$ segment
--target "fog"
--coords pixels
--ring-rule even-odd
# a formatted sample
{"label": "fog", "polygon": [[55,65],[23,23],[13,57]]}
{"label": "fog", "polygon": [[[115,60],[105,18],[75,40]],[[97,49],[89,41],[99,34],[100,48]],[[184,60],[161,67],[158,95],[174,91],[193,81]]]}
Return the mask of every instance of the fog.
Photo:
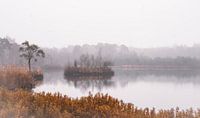
{"label": "fog", "polygon": [[159,118],[164,117],[200,117],[200,40],[200,0],[0,0],[0,108],[0,117],[9,118],[19,117],[22,118],[32,118],[91,117],[154,117]]}
{"label": "fog", "polygon": [[199,43],[200,33],[200,18],[199,9],[200,2],[197,0],[150,0],[126,0],[122,2],[121,0],[103,0],[99,1],[95,0],[30,0],[19,0],[15,1],[11,0],[0,0],[0,14],[1,18],[0,27],[0,36],[3,37],[7,35],[15,38],[17,43],[22,43],[25,39],[44,47],[57,47],[61,48],[71,45],[95,44],[100,43],[124,44],[130,47],[144,48],[151,47],[159,47],[168,46],[172,47],[175,45],[184,45],[191,46]]}
{"label": "fog", "polygon": [[[144,68],[150,68],[148,67],[150,64],[152,69],[156,66],[162,66],[167,67],[169,66],[174,68],[174,66],[183,68],[184,67],[200,68],[200,45],[186,46],[163,47],[157,48],[137,48],[129,47],[125,45],[121,45],[105,43],[99,43],[95,45],[90,45],[86,44],[82,45],[73,45],[63,48],[46,48],[42,47],[42,48],[46,54],[46,57],[40,59],[36,62],[32,61],[32,65],[36,67],[53,68],[62,68],[66,66],[70,66],[74,65],[75,59],[79,65],[82,57],[81,56],[85,55],[85,57],[89,59],[90,63],[93,60],[98,60],[97,57],[100,57],[104,61],[110,61],[112,64],[112,66],[135,65],[141,65],[146,67]],[[16,43],[12,38],[7,37],[5,38],[0,38],[0,65],[11,65],[9,64],[17,65],[22,65],[26,66],[27,64],[26,60],[20,57],[19,50],[20,44]]]}

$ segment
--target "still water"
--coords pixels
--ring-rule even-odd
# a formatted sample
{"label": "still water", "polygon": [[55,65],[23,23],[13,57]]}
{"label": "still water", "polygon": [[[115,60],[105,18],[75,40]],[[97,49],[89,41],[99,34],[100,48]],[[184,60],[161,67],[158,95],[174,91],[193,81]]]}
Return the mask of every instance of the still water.
{"label": "still water", "polygon": [[140,108],[144,108],[147,107],[151,108],[155,107],[157,109],[168,109],[178,107],[182,109],[192,108],[197,109],[195,108],[200,108],[200,72],[192,71],[137,71],[130,69],[115,69],[115,75],[111,78],[97,78],[93,77],[89,78],[65,78],[62,70],[58,70],[54,71],[46,70],[44,73],[44,79],[42,83],[34,88],[34,92],[48,92],[55,93],[59,92],[74,98],[83,96],[87,96],[90,92],[95,94],[96,92],[106,93],[127,103],[132,103]]}

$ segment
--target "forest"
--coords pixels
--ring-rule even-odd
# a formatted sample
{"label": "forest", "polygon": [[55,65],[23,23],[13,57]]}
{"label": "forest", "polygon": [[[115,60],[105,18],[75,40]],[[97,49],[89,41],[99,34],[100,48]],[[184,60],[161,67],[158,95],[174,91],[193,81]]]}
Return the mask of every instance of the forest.
{"label": "forest", "polygon": [[[81,45],[70,46],[62,48],[47,48],[43,47],[42,49],[46,52],[45,58],[37,61],[39,62],[32,64],[37,68],[39,65],[43,68],[63,68],[66,66],[70,66],[74,65],[74,60],[81,60],[88,59],[87,61],[99,60],[101,56],[102,61],[108,61],[112,62],[112,66],[134,65],[153,66],[162,66],[189,67],[194,69],[196,68],[200,68],[200,45],[194,45],[193,47],[181,46],[170,48],[165,47],[161,48],[155,48],[143,49],[128,47],[124,45],[106,44],[100,43],[96,45],[85,45],[79,46]],[[3,65],[11,64],[16,65],[26,65],[25,61],[19,57],[19,48],[20,44],[18,44],[11,38],[7,37],[5,38],[0,38],[0,64]],[[88,63],[86,62],[80,62],[83,63]]]}

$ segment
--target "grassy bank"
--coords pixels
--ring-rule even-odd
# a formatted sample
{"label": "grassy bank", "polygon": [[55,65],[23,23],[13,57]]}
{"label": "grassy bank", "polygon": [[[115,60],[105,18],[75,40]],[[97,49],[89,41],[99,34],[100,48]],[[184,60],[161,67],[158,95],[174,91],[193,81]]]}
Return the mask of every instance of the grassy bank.
{"label": "grassy bank", "polygon": [[40,78],[41,79],[43,75],[41,71],[39,70],[34,70],[33,72],[29,72],[27,68],[23,67],[11,66],[2,66],[4,67],[0,67],[0,86],[6,88],[10,90],[13,90],[17,88],[26,89],[27,89],[31,90],[35,85],[35,80],[36,82],[37,78]]}
{"label": "grassy bank", "polygon": [[[8,66],[0,68],[0,118],[200,118],[200,110],[195,111],[190,109],[183,111],[178,110],[180,109],[160,110],[157,112],[153,109],[139,109],[132,104],[125,103],[111,96],[102,94],[90,95],[77,99],[71,98],[67,96],[64,96],[60,94],[40,93],[33,93],[31,90],[35,83],[32,72],[31,74],[26,68],[13,66]],[[41,71],[35,71],[34,74],[42,75]]]}
{"label": "grassy bank", "polygon": [[92,95],[78,99],[73,99],[67,96],[63,96],[59,94],[39,93],[35,93],[22,90],[18,90],[12,91],[6,89],[0,88],[0,117],[3,118],[71,118],[75,117],[80,118],[176,118],[200,118],[200,111],[193,111],[192,109],[184,111],[174,110],[175,109],[167,110],[161,110],[156,113],[154,109],[139,109],[133,105],[124,103],[108,95],[104,95],[100,94]]}

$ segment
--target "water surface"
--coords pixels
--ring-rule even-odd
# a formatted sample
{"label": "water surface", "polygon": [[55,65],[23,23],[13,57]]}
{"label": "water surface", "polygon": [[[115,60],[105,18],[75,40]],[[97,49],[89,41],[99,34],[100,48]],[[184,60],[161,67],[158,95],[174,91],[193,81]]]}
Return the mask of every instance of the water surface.
{"label": "water surface", "polygon": [[65,78],[62,70],[50,71],[46,70],[44,73],[44,78],[43,82],[34,89],[35,92],[42,92],[42,91],[54,93],[59,92],[74,98],[83,96],[87,96],[89,92],[94,93],[100,92],[105,94],[107,93],[112,96],[122,100],[125,102],[133,103],[135,105],[142,108],[148,107],[150,108],[154,107],[157,109],[165,109],[174,108],[178,106],[182,109],[186,109],[191,107],[195,109],[200,107],[200,72],[196,71],[137,71],[130,69],[115,69],[115,75],[111,78],[97,78],[93,77],[89,78]]}

